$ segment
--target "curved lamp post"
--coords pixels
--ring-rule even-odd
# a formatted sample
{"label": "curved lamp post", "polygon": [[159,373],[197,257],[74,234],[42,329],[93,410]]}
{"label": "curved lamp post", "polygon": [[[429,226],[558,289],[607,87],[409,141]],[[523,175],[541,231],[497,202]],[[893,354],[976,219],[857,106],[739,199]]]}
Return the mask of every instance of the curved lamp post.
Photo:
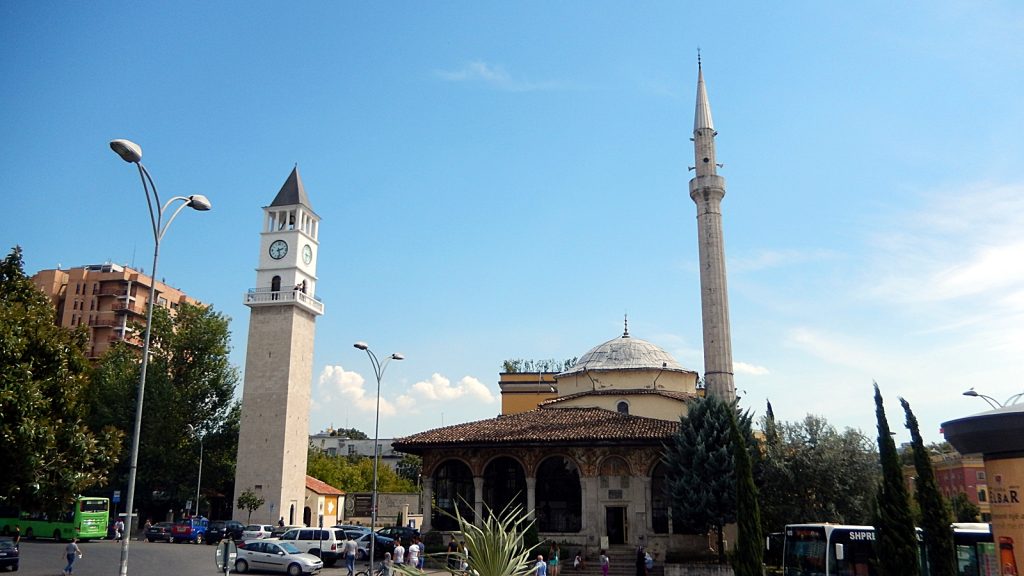
{"label": "curved lamp post", "polygon": [[375,557],[377,506],[378,464],[380,455],[378,451],[379,431],[379,415],[381,382],[383,374],[391,360],[403,360],[404,356],[399,353],[392,353],[381,363],[366,342],[356,342],[353,347],[365,351],[368,355],[372,364],[377,383],[375,427],[373,450],[374,454],[372,488],[371,511],[371,529],[369,547],[369,563],[372,568]]}
{"label": "curved lamp post", "polygon": [[203,437],[197,428],[191,424],[187,424],[193,435],[198,439],[200,447],[197,481],[196,495],[195,500],[195,516],[199,516],[199,499],[201,482],[201,478],[203,459]]}
{"label": "curved lamp post", "polygon": [[986,401],[994,410],[1015,404],[1024,394],[1023,392],[1012,395],[1005,401],[1001,402],[990,396],[976,392],[973,387],[963,393],[964,396],[975,397],[979,397]]}
{"label": "curved lamp post", "polygon": [[[148,206],[154,240],[154,252],[151,273],[152,280],[147,307],[146,325],[144,334],[142,358],[135,410],[135,415],[130,456],[130,464],[126,502],[126,514],[130,533],[132,523],[137,467],[146,375],[148,365],[152,319],[156,294],[157,271],[160,243],[170,224],[186,206],[201,211],[211,210],[211,204],[205,196],[199,195],[172,197],[162,205],[155,185],[147,169],[141,164],[142,152],[141,147],[129,140],[117,139],[109,143],[111,149],[125,161],[136,165],[140,175]],[[126,576],[130,537],[122,538],[119,576]],[[164,216],[174,203],[180,203],[165,222]]]}

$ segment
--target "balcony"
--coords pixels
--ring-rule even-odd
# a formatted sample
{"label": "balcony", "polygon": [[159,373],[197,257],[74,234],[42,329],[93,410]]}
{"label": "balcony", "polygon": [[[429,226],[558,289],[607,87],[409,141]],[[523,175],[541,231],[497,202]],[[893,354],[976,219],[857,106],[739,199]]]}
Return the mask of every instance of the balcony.
{"label": "balcony", "polygon": [[110,309],[115,312],[126,312],[139,315],[145,314],[145,307],[140,305],[135,305],[130,302],[121,302],[114,304]]}
{"label": "balcony", "polygon": [[251,307],[289,304],[301,306],[316,315],[322,315],[324,310],[324,303],[318,298],[312,297],[301,291],[292,289],[288,290],[273,291],[268,288],[252,288],[244,295],[244,304]]}

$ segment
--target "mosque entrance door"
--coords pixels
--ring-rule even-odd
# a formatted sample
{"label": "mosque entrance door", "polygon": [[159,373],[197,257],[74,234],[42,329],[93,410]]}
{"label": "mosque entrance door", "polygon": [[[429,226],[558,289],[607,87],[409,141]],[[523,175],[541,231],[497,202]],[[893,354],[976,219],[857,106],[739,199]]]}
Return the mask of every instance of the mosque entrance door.
{"label": "mosque entrance door", "polygon": [[610,506],[606,508],[606,526],[609,545],[626,544],[625,511],[625,507],[617,506],[614,507]]}

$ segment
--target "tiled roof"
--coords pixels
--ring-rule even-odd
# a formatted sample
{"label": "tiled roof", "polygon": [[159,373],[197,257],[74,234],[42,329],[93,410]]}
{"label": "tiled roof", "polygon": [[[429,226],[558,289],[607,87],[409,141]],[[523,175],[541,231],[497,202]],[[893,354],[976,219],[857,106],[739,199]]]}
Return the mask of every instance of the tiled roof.
{"label": "tiled roof", "polygon": [[342,495],[346,493],[335,488],[324,482],[306,474],[305,487],[320,495]]}
{"label": "tiled roof", "polygon": [[586,391],[550,399],[540,403],[539,406],[548,406],[558,404],[571,399],[589,396],[624,396],[647,395],[655,395],[684,402],[697,397],[696,394],[664,390],[658,390],[645,388],[643,389],[607,389],[590,391]]}
{"label": "tiled roof", "polygon": [[668,440],[678,429],[678,422],[628,415],[599,408],[540,408],[526,412],[499,416],[494,418],[434,429],[395,440],[393,444],[395,449],[407,452],[433,446],[460,445],[498,445],[560,442],[565,443],[576,443],[627,442],[646,443]]}
{"label": "tiled roof", "polygon": [[272,207],[280,206],[301,205],[312,210],[296,165],[271,204]]}

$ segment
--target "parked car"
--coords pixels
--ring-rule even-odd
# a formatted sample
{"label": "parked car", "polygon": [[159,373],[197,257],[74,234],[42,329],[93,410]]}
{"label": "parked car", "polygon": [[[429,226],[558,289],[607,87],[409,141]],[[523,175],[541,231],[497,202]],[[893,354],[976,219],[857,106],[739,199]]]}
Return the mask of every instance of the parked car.
{"label": "parked car", "polygon": [[276,539],[282,542],[289,542],[293,544],[301,551],[320,557],[323,561],[325,567],[332,567],[337,561],[343,557],[343,543],[345,539],[345,533],[342,529],[330,528],[323,529],[303,528],[297,528],[286,532]]}
{"label": "parked car", "polygon": [[302,553],[293,543],[271,540],[247,540],[237,545],[237,555],[235,563],[235,572],[244,573],[250,570],[262,570],[280,572],[285,572],[290,576],[300,576],[304,574],[318,574],[323,566],[322,560],[310,554]]}
{"label": "parked car", "polygon": [[196,517],[181,519],[174,524],[171,534],[173,543],[190,542],[197,544],[201,544],[205,537],[209,522],[205,517],[197,516]]}
{"label": "parked car", "polygon": [[411,541],[412,537],[420,537],[421,535],[418,529],[407,527],[397,526],[395,527],[388,527],[377,530],[377,533],[388,538],[396,539],[401,538],[403,543],[407,544]]}
{"label": "parked car", "polygon": [[253,539],[262,539],[271,537],[273,530],[273,526],[265,524],[251,524],[246,526],[245,525],[242,535],[242,539],[246,540]]}
{"label": "parked car", "polygon": [[19,570],[19,547],[15,544],[11,538],[0,538],[0,568],[5,570],[9,568],[13,571]]}
{"label": "parked car", "polygon": [[[370,532],[359,534],[354,532],[349,532],[353,537],[358,547],[357,554],[357,560],[366,560],[369,556],[369,546],[371,534]],[[395,545],[394,539],[377,534],[374,552],[375,559],[382,559],[385,552],[389,552],[393,554]]]}
{"label": "parked car", "polygon": [[305,525],[285,525],[283,526],[274,526],[271,533],[271,537],[280,537],[284,533],[292,529],[305,528]]}
{"label": "parked car", "polygon": [[168,542],[172,542],[172,530],[174,526],[174,522],[160,522],[151,525],[145,532],[145,539],[150,542],[159,541]]}
{"label": "parked car", "polygon": [[206,542],[209,544],[215,544],[225,538],[233,540],[242,540],[245,527],[242,523],[232,520],[225,521],[219,520],[210,522],[207,529]]}
{"label": "parked car", "polygon": [[351,525],[340,524],[332,527],[337,528],[347,531],[345,532],[362,533],[366,533],[370,531],[369,527],[360,525]]}

